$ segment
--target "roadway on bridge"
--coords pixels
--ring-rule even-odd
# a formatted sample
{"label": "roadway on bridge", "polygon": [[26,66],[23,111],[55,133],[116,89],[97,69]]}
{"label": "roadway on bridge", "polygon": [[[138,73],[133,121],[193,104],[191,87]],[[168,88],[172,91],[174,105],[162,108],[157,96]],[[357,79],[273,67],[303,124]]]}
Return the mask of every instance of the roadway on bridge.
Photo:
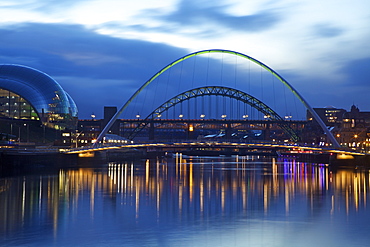
{"label": "roadway on bridge", "polygon": [[314,152],[319,153],[329,153],[345,155],[365,156],[366,154],[358,152],[351,150],[343,150],[331,148],[321,147],[305,146],[293,144],[285,144],[263,143],[247,143],[229,142],[197,141],[193,142],[189,141],[187,142],[159,143],[132,143],[121,145],[112,146],[90,147],[75,148],[73,149],[65,150],[64,153],[69,154],[77,154],[82,153],[103,151],[136,148],[178,148],[199,148],[203,147],[214,148],[256,148],[290,150]]}

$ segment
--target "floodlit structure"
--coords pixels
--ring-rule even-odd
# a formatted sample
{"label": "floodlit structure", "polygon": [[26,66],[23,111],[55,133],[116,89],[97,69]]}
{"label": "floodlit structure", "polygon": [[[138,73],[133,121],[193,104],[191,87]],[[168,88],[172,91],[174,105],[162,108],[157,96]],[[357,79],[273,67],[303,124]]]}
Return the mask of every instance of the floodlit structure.
{"label": "floodlit structure", "polygon": [[[308,103],[293,86],[289,83],[281,76],[275,71],[271,68],[258,60],[251,57],[247,55],[237,52],[228,50],[216,49],[209,50],[205,50],[191,53],[171,62],[171,63],[164,67],[155,74],[140,87],[126,102],[116,113],[110,120],[99,135],[96,142],[95,141],[94,147],[97,147],[116,120],[123,112],[128,106],[138,95],[141,92],[151,83],[159,76],[172,67],[177,64],[189,58],[200,55],[210,53],[220,53],[229,54],[241,57],[250,61],[258,65],[262,68],[271,73],[275,77],[295,95],[313,116],[334,147],[339,148],[340,146],[338,142],[322,120],[318,115]],[[157,118],[158,118],[162,115],[158,115]],[[269,117],[266,115],[267,119]]]}
{"label": "floodlit structure", "polygon": [[32,68],[19,65],[5,64],[0,66],[0,117],[14,119],[40,120],[44,126],[60,130],[67,129],[72,129],[76,128],[78,116],[77,106],[73,100],[53,78],[42,72]]}

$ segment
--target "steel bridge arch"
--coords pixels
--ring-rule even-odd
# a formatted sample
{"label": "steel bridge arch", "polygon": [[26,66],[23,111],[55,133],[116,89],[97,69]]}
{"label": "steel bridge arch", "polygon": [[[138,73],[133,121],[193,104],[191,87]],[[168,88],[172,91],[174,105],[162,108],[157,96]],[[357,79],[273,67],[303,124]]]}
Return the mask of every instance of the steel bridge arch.
{"label": "steel bridge arch", "polygon": [[289,135],[294,142],[298,142],[299,138],[298,134],[286,123],[282,117],[271,108],[264,103],[253,96],[242,91],[228,87],[218,86],[207,86],[193,89],[186,91],[175,96],[168,100],[153,111],[132,131],[128,138],[132,140],[142,129],[146,127],[147,120],[152,119],[158,118],[164,112],[168,110],[176,105],[180,103],[194,98],[212,95],[217,96],[225,96],[234,99],[238,100],[249,105],[269,117],[270,120],[276,120],[282,123],[277,124],[282,128],[285,133]]}
{"label": "steel bridge arch", "polygon": [[112,126],[116,120],[141,91],[145,88],[154,80],[160,75],[173,66],[191,57],[203,54],[212,53],[224,53],[239,56],[255,63],[271,73],[273,75],[287,87],[302,103],[309,111],[320,126],[324,132],[330,140],[332,144],[335,148],[340,148],[339,144],[333,135],[326,126],[322,120],[304,98],[300,95],[298,91],[281,76],[275,71],[271,68],[258,60],[251,57],[242,53],[237,52],[229,50],[217,49],[211,49],[209,50],[204,50],[191,53],[180,58],[176,60],[164,67],[143,84],[126,102],[116,113],[107,124],[99,135],[94,145],[95,148],[102,140],[105,135]]}

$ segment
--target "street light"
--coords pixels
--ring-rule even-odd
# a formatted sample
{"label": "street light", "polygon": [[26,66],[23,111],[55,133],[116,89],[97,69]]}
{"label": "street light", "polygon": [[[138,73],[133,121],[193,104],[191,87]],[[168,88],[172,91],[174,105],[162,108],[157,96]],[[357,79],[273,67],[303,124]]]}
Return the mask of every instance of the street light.
{"label": "street light", "polygon": [[341,137],[340,133],[337,133],[336,136],[340,144],[341,145],[342,145],[341,138],[339,137]]}
{"label": "street light", "polygon": [[29,124],[26,124],[25,122],[24,127],[26,127],[26,131],[27,133],[26,132],[27,136],[27,144],[29,141]]}
{"label": "street light", "polygon": [[78,137],[84,132],[82,131],[78,133],[78,130],[76,130],[76,145],[75,146],[77,149],[78,145]]}

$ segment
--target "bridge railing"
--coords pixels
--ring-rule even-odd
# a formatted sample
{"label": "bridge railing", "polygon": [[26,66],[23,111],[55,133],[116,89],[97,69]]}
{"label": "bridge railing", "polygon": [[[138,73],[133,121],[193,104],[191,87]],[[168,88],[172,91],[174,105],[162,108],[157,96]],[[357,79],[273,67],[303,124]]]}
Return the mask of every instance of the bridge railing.
{"label": "bridge railing", "polygon": [[[327,147],[320,145],[315,145],[311,143],[301,143],[285,142],[277,141],[255,140],[249,140],[216,138],[203,138],[201,139],[175,139],[177,140],[171,139],[149,140],[144,140],[136,141],[130,144],[124,144],[126,145],[118,144],[114,144],[108,143],[98,145],[100,146],[95,146],[95,148],[102,147],[100,148],[107,147],[113,147],[130,146],[134,146],[144,144],[163,144],[184,143],[208,143],[212,144],[221,143],[226,143],[255,144],[261,144],[282,145],[294,147],[300,147],[304,146],[305,147],[322,148],[333,149],[332,145]],[[85,147],[81,148],[76,149],[78,150],[85,149],[91,149],[91,147]]]}

